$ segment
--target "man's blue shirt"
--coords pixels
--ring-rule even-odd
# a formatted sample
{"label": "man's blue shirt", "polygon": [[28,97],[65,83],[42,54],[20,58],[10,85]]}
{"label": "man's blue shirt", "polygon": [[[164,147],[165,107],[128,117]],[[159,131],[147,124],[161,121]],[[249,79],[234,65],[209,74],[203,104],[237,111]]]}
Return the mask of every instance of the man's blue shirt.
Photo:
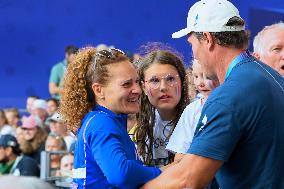
{"label": "man's blue shirt", "polygon": [[[89,113],[84,118],[82,127],[78,130],[78,139],[75,150],[74,165],[75,172],[76,172],[74,181],[78,184],[78,188],[97,189],[110,189],[114,188],[129,189],[139,188],[143,184],[154,178],[160,174],[160,169],[153,167],[145,167],[139,159],[134,145],[127,133],[126,123],[127,119],[127,115],[123,114],[117,114],[97,104],[96,107]],[[84,145],[84,139],[86,143]]]}
{"label": "man's blue shirt", "polygon": [[247,188],[284,188],[284,118],[284,81],[283,77],[270,67],[256,60],[251,56],[236,65],[231,72],[223,84],[213,91],[204,106],[195,134],[192,144],[188,152],[197,155],[223,161],[224,163],[217,173],[216,176],[220,188],[240,189]]}

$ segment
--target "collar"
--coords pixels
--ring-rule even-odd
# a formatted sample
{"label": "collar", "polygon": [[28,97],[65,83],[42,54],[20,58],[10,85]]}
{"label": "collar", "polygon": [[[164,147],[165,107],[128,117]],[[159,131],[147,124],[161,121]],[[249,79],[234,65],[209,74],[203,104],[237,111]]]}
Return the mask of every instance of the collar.
{"label": "collar", "polygon": [[117,114],[109,109],[103,106],[96,104],[94,108],[91,110],[94,111],[102,112],[112,117],[121,118],[127,118],[127,114],[121,113],[122,114]]}
{"label": "collar", "polygon": [[242,52],[235,58],[233,60],[230,64],[226,73],[225,80],[226,80],[235,66],[241,62],[249,57],[250,57],[249,51],[244,51]]}

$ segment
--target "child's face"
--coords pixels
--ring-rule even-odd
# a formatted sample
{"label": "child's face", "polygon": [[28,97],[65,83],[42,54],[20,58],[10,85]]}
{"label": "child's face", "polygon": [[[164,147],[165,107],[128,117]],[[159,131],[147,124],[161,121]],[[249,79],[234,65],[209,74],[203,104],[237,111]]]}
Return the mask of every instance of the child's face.
{"label": "child's face", "polygon": [[195,62],[194,62],[192,66],[193,72],[192,70],[192,74],[194,79],[194,84],[196,88],[204,97],[208,97],[211,92],[211,91],[213,88],[213,84],[212,80],[207,79],[201,65],[199,63]]}
{"label": "child's face", "polygon": [[144,79],[143,89],[146,95],[147,95],[150,102],[158,111],[165,111],[169,110],[171,111],[175,109],[181,98],[181,82],[180,77],[176,68],[173,66],[169,64],[161,64],[157,63],[152,65],[144,72],[145,81]]}

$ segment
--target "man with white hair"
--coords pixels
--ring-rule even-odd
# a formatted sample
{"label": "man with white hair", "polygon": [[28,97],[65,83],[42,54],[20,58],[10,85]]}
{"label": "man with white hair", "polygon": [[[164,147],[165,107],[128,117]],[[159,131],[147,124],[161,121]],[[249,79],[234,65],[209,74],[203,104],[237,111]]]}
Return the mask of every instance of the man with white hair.
{"label": "man with white hair", "polygon": [[41,119],[41,120],[43,124],[46,120],[48,116],[47,109],[47,102],[45,100],[41,99],[38,99],[34,100],[32,107],[32,115],[37,116]]}
{"label": "man with white hair", "polygon": [[253,42],[254,52],[254,56],[261,61],[267,64],[273,68],[277,71],[283,76],[284,76],[284,25],[283,21],[278,23],[267,26],[264,27],[255,37]]}
{"label": "man with white hair", "polygon": [[245,22],[240,16],[237,8],[227,0],[201,0],[194,4],[189,11],[187,21],[187,27],[173,34],[173,38],[187,36],[187,40],[192,46],[193,55],[204,67],[207,77],[213,79],[218,78],[220,86],[213,91],[204,105],[192,142],[186,154],[179,162],[165,170],[162,174],[145,185],[143,189],[164,189],[189,188],[200,189],[205,188],[214,176],[221,189],[274,188],[284,188],[284,169],[279,167],[284,167],[284,119],[283,115],[284,109],[284,78],[280,75],[275,70],[252,57],[247,50],[249,35],[245,28]]}

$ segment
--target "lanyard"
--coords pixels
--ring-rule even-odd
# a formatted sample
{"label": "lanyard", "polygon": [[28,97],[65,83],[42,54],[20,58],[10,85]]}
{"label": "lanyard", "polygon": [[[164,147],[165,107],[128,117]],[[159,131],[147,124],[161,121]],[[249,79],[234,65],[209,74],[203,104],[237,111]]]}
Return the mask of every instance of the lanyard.
{"label": "lanyard", "polygon": [[226,73],[225,79],[227,79],[227,78],[230,74],[233,68],[239,63],[249,57],[249,52],[247,51],[245,51],[241,53],[235,58],[234,59],[230,64]]}

